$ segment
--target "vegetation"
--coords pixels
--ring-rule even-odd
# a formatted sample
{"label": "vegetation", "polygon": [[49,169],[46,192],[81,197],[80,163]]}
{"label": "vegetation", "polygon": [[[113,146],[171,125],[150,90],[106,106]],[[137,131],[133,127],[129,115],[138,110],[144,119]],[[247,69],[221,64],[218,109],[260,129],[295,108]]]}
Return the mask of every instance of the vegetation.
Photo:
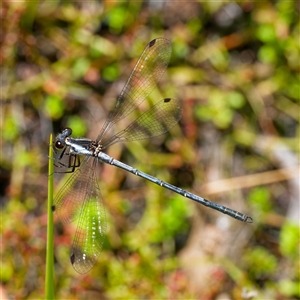
{"label": "vegetation", "polygon": [[[65,226],[55,223],[55,299],[300,299],[299,236],[299,78],[299,6],[297,1],[265,1],[178,2],[140,1],[6,1],[1,3],[2,31],[1,56],[1,238],[1,299],[42,299],[45,294],[46,235],[47,229],[47,172],[49,135],[67,126],[73,129],[74,136],[96,137],[109,111],[113,106],[136,60],[148,42],[157,37],[165,37],[172,41],[173,53],[167,72],[142,109],[166,97],[181,99],[183,108],[182,120],[168,134],[151,140],[112,145],[108,154],[146,172],[204,197],[252,216],[254,224],[244,224],[113,167],[99,164],[99,183],[106,209],[108,230],[101,257],[91,272],[83,276],[76,273],[70,263],[69,254],[76,223]],[[117,123],[117,130],[124,128],[124,123]]]}

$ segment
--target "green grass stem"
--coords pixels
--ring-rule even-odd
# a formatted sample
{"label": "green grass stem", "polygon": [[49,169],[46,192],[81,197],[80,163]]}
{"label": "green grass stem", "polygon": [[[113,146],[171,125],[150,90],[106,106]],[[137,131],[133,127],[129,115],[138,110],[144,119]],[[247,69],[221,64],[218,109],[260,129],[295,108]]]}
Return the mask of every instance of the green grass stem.
{"label": "green grass stem", "polygon": [[53,160],[52,135],[50,135],[49,150],[49,155],[48,178],[48,221],[47,234],[46,265],[46,269],[45,284],[46,288],[45,293],[45,299],[54,299],[54,230],[53,213],[52,209],[53,201],[53,175],[54,171]]}

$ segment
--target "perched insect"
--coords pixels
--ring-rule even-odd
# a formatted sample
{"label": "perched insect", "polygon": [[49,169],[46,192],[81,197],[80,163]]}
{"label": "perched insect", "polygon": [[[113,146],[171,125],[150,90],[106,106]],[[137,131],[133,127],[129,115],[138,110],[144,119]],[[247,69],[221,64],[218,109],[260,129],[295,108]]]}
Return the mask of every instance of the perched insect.
{"label": "perched insect", "polygon": [[[117,100],[116,105],[109,115],[96,140],[81,138],[72,138],[72,129],[66,128],[57,136],[54,145],[56,166],[66,169],[73,173],[54,199],[53,209],[63,223],[67,223],[79,219],[72,247],[70,259],[75,270],[82,274],[87,273],[95,264],[99,257],[103,243],[106,227],[105,212],[95,172],[99,161],[118,167],[159,185],[206,206],[219,211],[243,222],[252,223],[252,218],[234,210],[210,201],[165,182],[157,178],[142,172],[111,157],[103,152],[109,146],[118,142],[144,139],[160,135],[166,132],[180,120],[182,109],[179,101],[168,98],[162,100],[131,123],[128,127],[109,138],[105,140],[105,136],[109,129],[139,106],[152,91],[166,70],[171,54],[171,44],[167,39],[158,38],[151,41],[144,50]],[[63,158],[67,158],[68,164],[63,163]],[[79,156],[84,157],[81,163]]]}

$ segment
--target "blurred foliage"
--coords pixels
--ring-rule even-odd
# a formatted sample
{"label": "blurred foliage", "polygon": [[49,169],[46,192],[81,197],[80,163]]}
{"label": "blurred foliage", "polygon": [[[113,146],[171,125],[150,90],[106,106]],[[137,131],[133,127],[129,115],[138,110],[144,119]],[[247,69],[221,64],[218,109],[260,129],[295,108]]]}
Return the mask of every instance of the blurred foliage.
{"label": "blurred foliage", "polygon": [[271,254],[265,249],[261,247],[257,247],[253,249],[250,249],[248,253],[246,253],[244,258],[249,269],[250,276],[253,276],[254,278],[258,278],[265,275],[270,275],[275,272],[278,266],[277,265],[277,260],[275,256]]}
{"label": "blurred foliage", "polygon": [[[56,293],[58,299],[217,299],[223,297],[234,299],[300,299],[299,222],[299,77],[300,56],[299,33],[299,2],[295,1],[165,1],[6,1],[1,3],[2,36],[0,56],[1,62],[1,224],[1,299],[43,299],[46,243],[47,149],[49,134],[58,132],[66,126],[71,127],[74,135],[95,138],[136,61],[148,42],[161,35],[172,41],[173,53],[167,73],[149,99],[154,102],[167,96],[180,99],[184,108],[182,120],[170,133],[152,140],[113,146],[108,150],[109,154],[144,171],[210,199],[250,214],[255,223],[245,225],[209,210],[115,168],[102,165],[100,184],[108,218],[108,231],[100,261],[88,275],[80,276],[73,271],[69,259],[69,251],[76,223],[63,227],[57,224],[55,233]],[[209,190],[209,182],[217,181],[216,188]]]}

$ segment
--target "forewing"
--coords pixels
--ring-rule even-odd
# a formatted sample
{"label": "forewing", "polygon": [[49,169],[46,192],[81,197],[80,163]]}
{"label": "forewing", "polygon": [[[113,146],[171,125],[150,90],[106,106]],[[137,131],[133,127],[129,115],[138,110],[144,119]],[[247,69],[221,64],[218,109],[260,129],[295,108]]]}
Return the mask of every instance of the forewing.
{"label": "forewing", "polygon": [[139,117],[138,119],[133,122],[126,128],[115,135],[106,142],[104,143],[103,147],[104,149],[110,145],[122,141],[131,141],[149,138],[160,135],[166,132],[178,122],[181,117],[182,113],[182,109],[179,101],[174,99],[166,98],[158,103]]}
{"label": "forewing", "polygon": [[[78,221],[77,228],[74,239],[70,257],[72,265],[77,272],[81,274],[85,274],[94,266],[100,255],[106,230],[106,221],[105,212],[100,191],[94,171],[89,173],[88,184],[81,212]],[[96,167],[95,165],[92,167],[93,171]],[[96,164],[96,159],[93,164]]]}
{"label": "forewing", "polygon": [[136,64],[130,76],[118,98],[116,105],[109,115],[97,139],[97,142],[101,140],[107,130],[113,126],[117,122],[126,116],[144,101],[146,97],[150,94],[156,85],[156,83],[160,80],[166,69],[170,59],[171,53],[171,43],[167,39],[161,38],[157,38],[149,43]]}

